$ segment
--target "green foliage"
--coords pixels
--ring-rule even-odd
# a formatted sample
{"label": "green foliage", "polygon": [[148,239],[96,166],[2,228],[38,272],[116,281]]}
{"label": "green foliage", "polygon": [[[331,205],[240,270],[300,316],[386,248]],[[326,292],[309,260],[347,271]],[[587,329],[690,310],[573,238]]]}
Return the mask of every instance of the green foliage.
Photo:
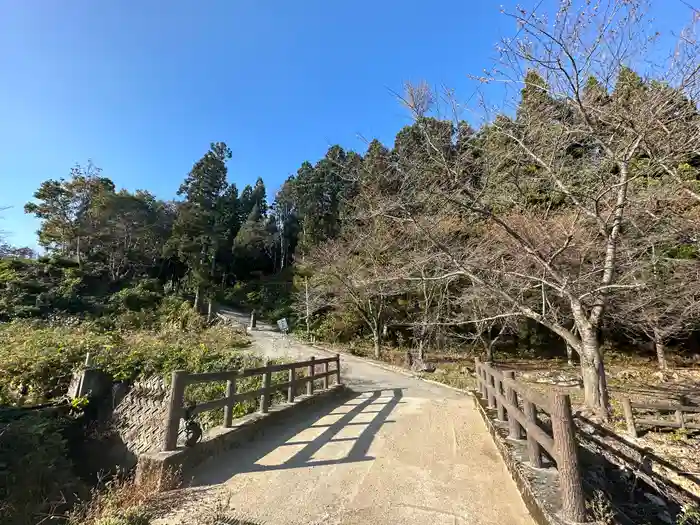
{"label": "green foliage", "polygon": [[321,316],[319,321],[315,324],[312,330],[312,334],[320,340],[334,342],[347,342],[363,335],[364,326],[364,322],[358,313],[350,310],[344,311],[339,310],[330,312],[326,315]]}
{"label": "green foliage", "polygon": [[70,419],[59,416],[52,417],[40,412],[33,412],[22,414],[8,410],[0,410],[0,522],[6,525],[33,525],[40,522],[48,514],[62,507],[64,496],[70,497],[77,491],[82,490],[82,485],[73,473],[73,465],[69,459],[64,433],[67,427],[73,423]]}
{"label": "green foliage", "polygon": [[292,304],[292,293],[294,292],[293,273],[291,269],[272,276],[264,276],[260,278],[236,283],[233,287],[229,288],[224,295],[224,301],[235,306],[249,310],[255,309],[261,318],[273,321],[285,317],[289,319],[293,317]]}
{"label": "green foliage", "polygon": [[88,351],[94,363],[119,380],[128,380],[156,375],[166,375],[175,368],[193,371],[223,370],[239,367],[241,357],[231,350],[247,346],[247,339],[229,329],[215,327],[201,331],[181,332],[182,322],[177,320],[175,329],[164,328],[158,332],[143,330],[122,332],[101,330],[95,323],[83,323],[76,326],[50,326],[45,324],[20,321],[0,325],[0,403],[40,402],[61,396],[66,393],[73,371],[81,366]]}
{"label": "green foliage", "polygon": [[109,301],[119,309],[130,311],[141,311],[145,309],[152,309],[156,307],[162,298],[162,289],[157,281],[151,280],[145,280],[139,282],[136,286],[122,289],[117,292],[110,297]]}
{"label": "green foliage", "polygon": [[149,525],[152,521],[150,512],[146,509],[142,507],[133,507],[123,510],[116,510],[113,514],[98,519],[95,523],[95,525]]}
{"label": "green foliage", "polygon": [[677,516],[676,521],[676,525],[700,525],[700,508],[696,505],[687,505],[683,507],[683,508],[681,513]]}

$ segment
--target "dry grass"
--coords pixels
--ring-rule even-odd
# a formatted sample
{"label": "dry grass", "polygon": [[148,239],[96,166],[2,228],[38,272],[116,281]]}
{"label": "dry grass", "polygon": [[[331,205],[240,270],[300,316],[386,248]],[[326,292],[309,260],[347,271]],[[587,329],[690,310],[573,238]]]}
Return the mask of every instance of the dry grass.
{"label": "dry grass", "polygon": [[[132,476],[126,476],[116,475],[92,490],[91,498],[75,507],[68,520],[68,525],[149,525],[152,520],[175,506],[178,502],[166,497],[158,491],[162,481],[153,476],[144,476],[137,484]],[[169,477],[177,478],[177,473],[170,473]]]}
{"label": "dry grass", "polygon": [[[261,525],[241,517],[230,505],[230,498],[222,497],[210,502],[203,502],[199,493],[190,489],[177,489],[164,492],[158,491],[162,484],[169,486],[178,486],[172,482],[180,477],[172,471],[163,480],[155,476],[143,475],[137,485],[133,477],[124,477],[116,476],[107,481],[99,488],[93,490],[91,499],[76,507],[68,519],[68,525],[152,525],[156,523],[166,523],[170,525]],[[188,518],[175,518],[171,517],[184,507],[190,510],[184,514]]]}

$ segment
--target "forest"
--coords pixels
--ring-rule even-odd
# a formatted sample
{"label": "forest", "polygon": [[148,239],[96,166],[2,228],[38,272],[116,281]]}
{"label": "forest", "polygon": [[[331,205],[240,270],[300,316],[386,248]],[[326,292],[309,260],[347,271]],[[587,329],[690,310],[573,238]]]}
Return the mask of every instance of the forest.
{"label": "forest", "polygon": [[[334,144],[320,161],[303,163],[268,203],[264,180],[239,190],[226,168],[233,151],[218,141],[194,164],[177,191],[178,199],[166,202],[144,190],[121,190],[93,164],[74,167],[68,177],[44,181],[24,209],[41,220],[38,239],[46,254],[35,258],[29,250],[4,247],[0,268],[0,315],[5,319],[53,316],[60,312],[132,325],[146,325],[165,296],[185,297],[210,321],[217,302],[252,308],[271,318],[289,317],[298,334],[328,341],[370,340],[377,358],[385,345],[408,345],[423,360],[432,348],[479,344],[489,361],[500,344],[527,330],[539,333],[540,345],[579,357],[587,406],[605,416],[608,404],[603,350],[611,345],[638,347],[650,340],[662,369],[667,367],[667,347],[696,348],[700,319],[699,238],[700,178],[697,42],[686,37],[662,69],[633,70],[631,42],[646,42],[639,12],[623,3],[608,16],[607,44],[603,47],[593,12],[549,32],[547,22],[515,11],[522,36],[499,47],[502,62],[517,71],[495,73],[511,78],[520,71],[515,100],[477,128],[459,118],[453,93],[434,90],[425,84],[408,84],[400,100],[414,118],[388,146],[374,139],[359,153]],[[637,36],[621,40],[614,55],[609,46],[624,29]]]}

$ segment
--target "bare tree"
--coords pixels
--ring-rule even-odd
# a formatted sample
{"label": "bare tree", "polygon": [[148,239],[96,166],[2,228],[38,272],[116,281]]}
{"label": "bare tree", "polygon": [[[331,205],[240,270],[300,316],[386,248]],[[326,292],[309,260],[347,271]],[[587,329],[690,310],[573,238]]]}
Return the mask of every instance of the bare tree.
{"label": "bare tree", "polygon": [[[471,141],[478,158],[453,153],[426,118],[422,101],[438,99],[409,92],[405,102],[410,108],[416,99],[422,104],[414,109],[416,124],[423,132],[426,158],[399,158],[396,166],[402,177],[402,189],[384,201],[383,214],[397,222],[408,222],[451,262],[452,269],[442,277],[464,276],[474,285],[498,297],[506,312],[512,311],[538,322],[560,336],[580,356],[586,404],[607,419],[609,407],[601,340],[602,325],[613,295],[645,286],[618,253],[621,245],[637,234],[625,226],[643,211],[633,205],[634,180],[648,179],[663,168],[659,157],[677,159],[688,153],[689,140],[680,141],[671,152],[650,156],[647,146],[678,119],[677,111],[692,113],[692,104],[681,107],[679,96],[685,87],[665,75],[662,84],[644,80],[627,67],[648,42],[641,30],[644,25],[643,11],[635,1],[588,2],[579,11],[564,1],[552,24],[539,15],[518,11],[509,15],[519,24],[518,37],[501,43],[501,71],[513,72],[502,79],[512,83],[518,74],[526,79],[515,117],[498,116]],[[444,231],[449,221],[458,222],[467,233],[464,239]]]}
{"label": "bare tree", "polygon": [[657,192],[653,203],[647,207],[647,215],[629,227],[642,230],[641,243],[636,246],[624,245],[620,256],[636,259],[635,268],[637,279],[646,283],[644,287],[630,290],[615,297],[610,313],[615,325],[625,329],[634,339],[642,334],[653,342],[659,366],[663,370],[667,369],[666,346],[670,339],[681,338],[695,328],[700,320],[700,265],[698,261],[700,249],[700,240],[697,236],[696,206],[685,206],[677,193],[673,200],[661,201]]}
{"label": "bare tree", "polygon": [[399,292],[398,282],[386,278],[392,267],[392,261],[396,254],[396,245],[390,232],[378,221],[348,227],[344,234],[317,247],[307,256],[307,261],[313,269],[312,286],[323,289],[329,305],[340,311],[351,311],[360,317],[372,336],[374,354],[377,359],[381,354],[383,327],[386,321],[392,298]]}
{"label": "bare tree", "polygon": [[331,288],[323,278],[315,277],[313,273],[313,269],[301,263],[297,268],[298,277],[295,277],[295,290],[293,294],[293,301],[292,306],[298,319],[304,322],[305,326],[306,336],[310,337],[312,324],[315,317],[328,308],[331,307],[333,299],[330,294]]}
{"label": "bare tree", "polygon": [[[520,315],[519,312],[509,311],[506,305],[487,288],[477,287],[470,287],[458,294],[459,308],[462,313],[462,317],[467,319],[470,330],[470,335],[466,336],[474,341],[480,342],[484,350],[484,359],[488,362],[495,362],[494,349],[503,336],[514,330],[516,326],[515,322]],[[458,337],[464,338],[462,331],[454,331]],[[452,326],[457,328],[461,323]]]}

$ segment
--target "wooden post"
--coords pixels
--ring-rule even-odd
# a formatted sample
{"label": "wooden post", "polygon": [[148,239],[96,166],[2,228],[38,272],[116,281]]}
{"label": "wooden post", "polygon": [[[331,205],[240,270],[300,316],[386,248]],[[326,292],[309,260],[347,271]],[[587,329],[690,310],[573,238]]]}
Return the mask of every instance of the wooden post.
{"label": "wooden post", "polygon": [[577,445],[575,435],[575,429],[571,409],[570,400],[568,395],[556,393],[552,398],[552,407],[551,420],[555,445],[557,468],[559,475],[559,483],[563,506],[562,513],[565,520],[578,523],[586,520],[585,501],[577,452]]}
{"label": "wooden post", "polygon": [[[509,438],[518,440],[523,438],[523,436],[520,424],[514,416],[509,411],[507,415],[509,426]],[[507,402],[517,409],[518,406],[517,393],[511,386],[507,385],[505,391],[505,395]],[[511,380],[515,380],[515,371],[506,371],[504,374],[505,378]]]}
{"label": "wooden post", "polygon": [[630,399],[623,396],[622,401],[622,405],[628,433],[633,437],[636,438],[638,437],[632,409]]}
{"label": "wooden post", "polygon": [[328,389],[328,379],[329,365],[328,361],[327,361],[323,363],[323,368],[324,374],[326,374],[322,379],[322,383],[323,389]]}
{"label": "wooden post", "polygon": [[309,379],[306,384],[307,390],[306,388],[307,395],[312,395],[314,391],[314,383],[313,379],[315,375],[315,366],[314,362],[316,358],[312,356],[310,359],[311,363],[308,367],[307,371],[308,379]]}
{"label": "wooden post", "polygon": [[485,366],[482,366],[482,379],[483,399],[488,402],[488,372]]}
{"label": "wooden post", "polygon": [[288,387],[287,396],[287,403],[294,403],[295,391],[295,387],[296,387],[295,383],[296,377],[295,368],[290,368],[289,373],[288,380],[290,384]]}
{"label": "wooden post", "polygon": [[236,382],[235,378],[227,381],[226,388],[226,392],[227,402],[224,408],[224,428],[231,428],[232,424],[233,416],[233,412],[234,402],[233,398],[236,392]]}
{"label": "wooden post", "polygon": [[182,370],[177,370],[172,372],[172,379],[170,396],[166,421],[166,427],[164,435],[163,446],[163,451],[171,451],[176,449],[180,422],[183,413],[184,395],[186,384],[187,372]]}
{"label": "wooden post", "polygon": [[336,354],[336,384],[339,385],[341,384],[341,380],[340,361],[340,354]]}
{"label": "wooden post", "polygon": [[251,329],[251,330],[256,328],[257,315],[255,310],[254,310],[251,312],[249,328]]}
{"label": "wooden post", "polygon": [[492,409],[496,407],[496,399],[495,392],[496,386],[495,377],[492,375],[490,369],[487,377],[489,386],[488,393],[488,407]]}
{"label": "wooden post", "polygon": [[497,416],[499,421],[505,421],[505,407],[501,401],[499,395],[502,396],[504,395],[503,386],[502,380],[499,378],[495,378],[496,393],[495,398],[496,398],[497,412]]}
{"label": "wooden post", "polygon": [[479,393],[483,393],[482,385],[481,384],[480,365],[480,361],[478,357],[474,358],[475,367],[476,385],[476,389]]}
{"label": "wooden post", "polygon": [[684,415],[682,411],[683,410],[676,410],[675,413],[675,419],[678,424],[679,424],[681,429],[685,428],[685,424]]}
{"label": "wooden post", "polygon": [[[535,468],[541,468],[542,464],[541,453],[542,455],[541,447],[534,437],[526,432],[528,456],[531,465]],[[537,425],[537,419],[536,406],[526,397],[524,397],[524,410],[526,418],[528,424]]]}
{"label": "wooden post", "polygon": [[266,370],[263,376],[263,392],[260,398],[260,413],[266,413],[268,412],[270,396],[271,373],[268,368],[271,364],[269,360],[265,364]]}

